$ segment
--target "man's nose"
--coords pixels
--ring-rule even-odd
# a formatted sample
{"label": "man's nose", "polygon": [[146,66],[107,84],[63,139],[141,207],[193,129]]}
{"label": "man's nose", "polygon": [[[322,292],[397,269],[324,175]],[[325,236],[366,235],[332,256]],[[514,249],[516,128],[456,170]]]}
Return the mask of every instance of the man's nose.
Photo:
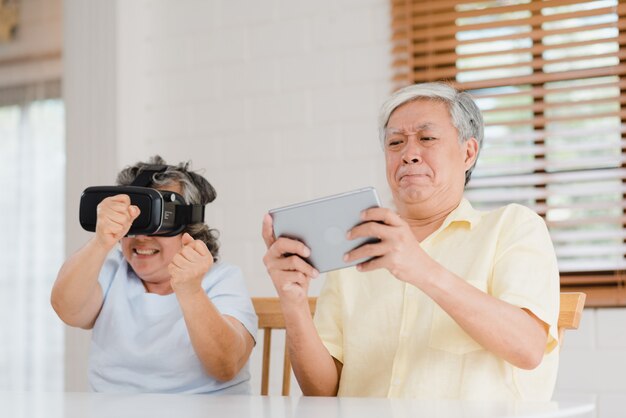
{"label": "man's nose", "polygon": [[418,163],[422,161],[421,155],[421,151],[418,146],[413,140],[409,139],[405,147],[402,157],[405,164],[414,164]]}

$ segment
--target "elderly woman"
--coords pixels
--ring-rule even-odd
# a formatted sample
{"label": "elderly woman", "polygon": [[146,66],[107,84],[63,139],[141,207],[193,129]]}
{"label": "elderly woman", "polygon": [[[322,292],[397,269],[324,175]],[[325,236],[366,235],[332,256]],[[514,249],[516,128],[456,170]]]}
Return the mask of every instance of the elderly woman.
{"label": "elderly woman", "polygon": [[[121,194],[104,199],[98,206],[95,234],[85,246],[67,260],[60,270],[52,291],[51,303],[59,316],[68,325],[93,330],[89,364],[89,380],[92,390],[100,392],[142,392],[243,394],[250,393],[248,363],[257,329],[257,319],[240,270],[217,260],[219,246],[215,231],[203,223],[188,224],[184,231],[173,236],[126,236],[133,222],[140,214],[139,208],[131,204],[129,196]],[[148,179],[148,186],[158,190],[177,192],[190,204],[206,205],[216,198],[215,190],[205,178],[189,169],[188,164],[168,165],[157,155],[147,163],[138,163],[121,171],[117,179],[118,185],[129,185],[140,176]],[[145,176],[155,165],[159,165],[163,171]]]}
{"label": "elderly woman", "polygon": [[362,212],[363,223],[349,231],[349,238],[376,236],[381,242],[365,245],[345,255],[347,261],[373,256],[373,260],[329,274],[320,295],[314,322],[307,308],[306,298],[310,280],[318,273],[302,259],[311,251],[298,241],[273,236],[270,216],[264,218],[263,236],[268,248],[264,262],[278,292],[286,319],[289,350],[296,376],[305,395],[370,396],[494,400],[545,400],[551,398],[558,367],[557,326],[559,296],[559,276],[555,254],[545,223],[532,210],[513,204],[490,212],[476,212],[462,194],[478,157],[483,135],[483,121],[479,110],[470,96],[440,82],[409,86],[397,92],[381,107],[380,138],[384,150],[387,179],[397,211],[377,207]]}

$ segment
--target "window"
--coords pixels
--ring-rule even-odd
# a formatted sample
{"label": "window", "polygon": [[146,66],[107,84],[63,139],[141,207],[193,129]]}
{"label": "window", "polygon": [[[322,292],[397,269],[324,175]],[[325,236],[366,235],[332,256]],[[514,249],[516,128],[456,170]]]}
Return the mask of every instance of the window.
{"label": "window", "polygon": [[0,228],[4,237],[0,242],[0,262],[2,269],[0,276],[0,384],[0,390],[63,390],[63,327],[50,306],[50,289],[64,258],[64,173],[65,169],[64,126],[64,110],[58,81],[25,87],[0,90],[0,190],[3,195]]}
{"label": "window", "polygon": [[626,52],[620,47],[626,43],[626,5],[614,0],[579,1],[569,0],[537,1],[533,0],[449,1],[392,0],[395,81],[398,87],[415,82],[446,80],[474,95],[485,117],[485,139],[479,160],[465,195],[476,207],[486,209],[512,202],[520,203],[532,208],[546,219],[557,253],[563,288],[588,292],[588,305],[626,305],[626,221],[624,197],[626,193],[626,95],[626,79]]}

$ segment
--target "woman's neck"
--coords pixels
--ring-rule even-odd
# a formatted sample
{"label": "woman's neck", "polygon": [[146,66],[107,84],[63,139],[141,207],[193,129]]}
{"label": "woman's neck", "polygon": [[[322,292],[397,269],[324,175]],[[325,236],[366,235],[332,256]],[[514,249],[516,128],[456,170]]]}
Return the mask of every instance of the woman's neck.
{"label": "woman's neck", "polygon": [[174,292],[172,287],[169,280],[163,282],[157,283],[153,283],[142,280],[142,282],[147,293],[152,293],[160,295],[168,295]]}

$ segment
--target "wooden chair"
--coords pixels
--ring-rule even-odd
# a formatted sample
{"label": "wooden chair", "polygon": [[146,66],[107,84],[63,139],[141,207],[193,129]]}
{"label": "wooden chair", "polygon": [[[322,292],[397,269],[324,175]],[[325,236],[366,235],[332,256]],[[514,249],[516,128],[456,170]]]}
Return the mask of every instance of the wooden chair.
{"label": "wooden chair", "polygon": [[[258,327],[264,331],[261,390],[261,395],[268,395],[270,358],[271,340],[272,329],[285,329],[285,323],[278,297],[253,297],[252,300],[258,319]],[[291,375],[291,366],[288,354],[287,345],[285,339],[285,346],[283,368],[282,395],[287,397],[290,391]],[[309,297],[309,306],[312,314],[314,313],[316,304],[316,297]]]}
{"label": "wooden chair", "polygon": [[559,345],[562,346],[563,337],[565,329],[578,329],[583,310],[586,297],[586,293],[576,292],[562,292],[560,295],[560,306],[558,322]]}

